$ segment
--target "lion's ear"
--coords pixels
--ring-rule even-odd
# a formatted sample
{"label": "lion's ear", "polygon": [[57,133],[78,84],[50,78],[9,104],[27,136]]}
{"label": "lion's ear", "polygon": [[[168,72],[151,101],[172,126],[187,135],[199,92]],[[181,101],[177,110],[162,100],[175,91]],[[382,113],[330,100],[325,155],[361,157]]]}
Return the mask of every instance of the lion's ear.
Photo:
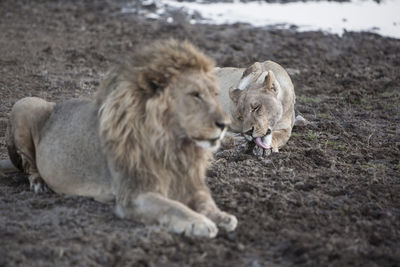
{"label": "lion's ear", "polygon": [[237,103],[239,98],[242,91],[243,90],[237,89],[233,89],[233,88],[232,86],[229,90],[229,95],[231,99],[235,104]]}
{"label": "lion's ear", "polygon": [[140,73],[138,77],[138,84],[139,86],[147,91],[147,93],[152,93],[156,92],[159,88],[158,81],[149,78],[147,74],[148,73]]}
{"label": "lion's ear", "polygon": [[267,76],[265,78],[264,85],[264,89],[271,91],[275,93],[279,93],[277,91],[278,89],[276,85],[275,86],[276,80],[274,73],[270,70],[269,69]]}

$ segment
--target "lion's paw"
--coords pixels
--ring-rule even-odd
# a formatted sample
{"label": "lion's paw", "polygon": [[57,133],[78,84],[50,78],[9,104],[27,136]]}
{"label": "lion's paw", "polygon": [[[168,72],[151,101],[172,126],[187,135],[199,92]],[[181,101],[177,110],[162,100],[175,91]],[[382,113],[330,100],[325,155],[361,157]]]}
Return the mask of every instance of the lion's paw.
{"label": "lion's paw", "polygon": [[48,192],[50,191],[47,185],[43,179],[40,176],[36,175],[31,175],[30,177],[29,175],[30,186],[30,190],[35,192],[36,193],[41,193]]}
{"label": "lion's paw", "polygon": [[187,236],[192,237],[204,237],[213,238],[217,235],[218,231],[218,229],[214,222],[202,215],[198,216],[195,217],[195,218],[187,220],[182,220],[177,222],[173,225],[171,230],[176,233],[184,233],[186,237]]}
{"label": "lion's paw", "polygon": [[218,226],[224,229],[229,232],[235,230],[237,226],[238,222],[237,218],[235,216],[225,212],[222,212],[217,215],[215,220]]}

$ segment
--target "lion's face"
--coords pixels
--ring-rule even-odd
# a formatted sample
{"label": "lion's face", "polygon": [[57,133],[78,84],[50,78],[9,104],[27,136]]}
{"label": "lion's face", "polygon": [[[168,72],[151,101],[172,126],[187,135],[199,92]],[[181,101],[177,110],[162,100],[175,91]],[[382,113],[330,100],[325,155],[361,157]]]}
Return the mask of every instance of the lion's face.
{"label": "lion's face", "polygon": [[246,134],[253,138],[262,137],[266,139],[270,135],[276,123],[281,119],[283,110],[281,102],[276,98],[280,89],[279,83],[276,82],[272,72],[265,72],[264,74],[260,75],[262,79],[258,79],[255,83],[251,83],[243,90],[236,89],[230,91],[230,96],[235,104],[235,108],[233,112],[233,119],[231,127],[234,131]]}
{"label": "lion's face", "polygon": [[223,137],[230,122],[229,118],[223,111],[217,99],[218,92],[218,88],[214,77],[208,74],[200,72],[188,72],[178,76],[176,80],[169,86],[171,99],[173,103],[172,117],[174,121],[177,125],[176,129],[178,137],[188,138],[193,141],[200,147],[207,149],[215,150],[219,147],[220,141]]}

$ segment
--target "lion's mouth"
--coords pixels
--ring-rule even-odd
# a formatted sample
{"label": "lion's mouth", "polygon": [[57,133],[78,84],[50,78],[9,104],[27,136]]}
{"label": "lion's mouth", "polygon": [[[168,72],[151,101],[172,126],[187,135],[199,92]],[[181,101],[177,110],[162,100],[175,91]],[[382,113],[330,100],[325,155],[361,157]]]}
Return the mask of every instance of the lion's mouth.
{"label": "lion's mouth", "polygon": [[218,149],[218,148],[220,144],[220,138],[214,138],[212,139],[194,139],[195,143],[198,147],[200,147],[204,149],[214,150]]}
{"label": "lion's mouth", "polygon": [[192,139],[196,141],[203,141],[214,142],[220,140],[221,138],[219,137],[207,139],[203,138],[199,138],[193,137]]}
{"label": "lion's mouth", "polygon": [[208,149],[214,151],[218,149],[220,145],[220,141],[221,141],[226,131],[225,129],[224,131],[222,131],[218,137],[212,138],[207,138],[209,139],[203,138],[192,138],[196,145],[204,149]]}

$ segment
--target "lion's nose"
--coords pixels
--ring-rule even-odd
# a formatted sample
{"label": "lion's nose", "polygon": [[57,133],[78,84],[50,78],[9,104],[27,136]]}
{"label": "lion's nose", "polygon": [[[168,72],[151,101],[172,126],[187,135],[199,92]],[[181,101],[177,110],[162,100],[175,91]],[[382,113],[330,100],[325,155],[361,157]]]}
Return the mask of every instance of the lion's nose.
{"label": "lion's nose", "polygon": [[216,120],[215,125],[222,130],[224,130],[227,126],[228,125],[224,122],[217,121]]}
{"label": "lion's nose", "polygon": [[253,134],[254,128],[253,126],[251,129],[244,133],[251,136]]}
{"label": "lion's nose", "polygon": [[268,129],[266,133],[266,135],[272,134],[271,133],[271,129]]}

